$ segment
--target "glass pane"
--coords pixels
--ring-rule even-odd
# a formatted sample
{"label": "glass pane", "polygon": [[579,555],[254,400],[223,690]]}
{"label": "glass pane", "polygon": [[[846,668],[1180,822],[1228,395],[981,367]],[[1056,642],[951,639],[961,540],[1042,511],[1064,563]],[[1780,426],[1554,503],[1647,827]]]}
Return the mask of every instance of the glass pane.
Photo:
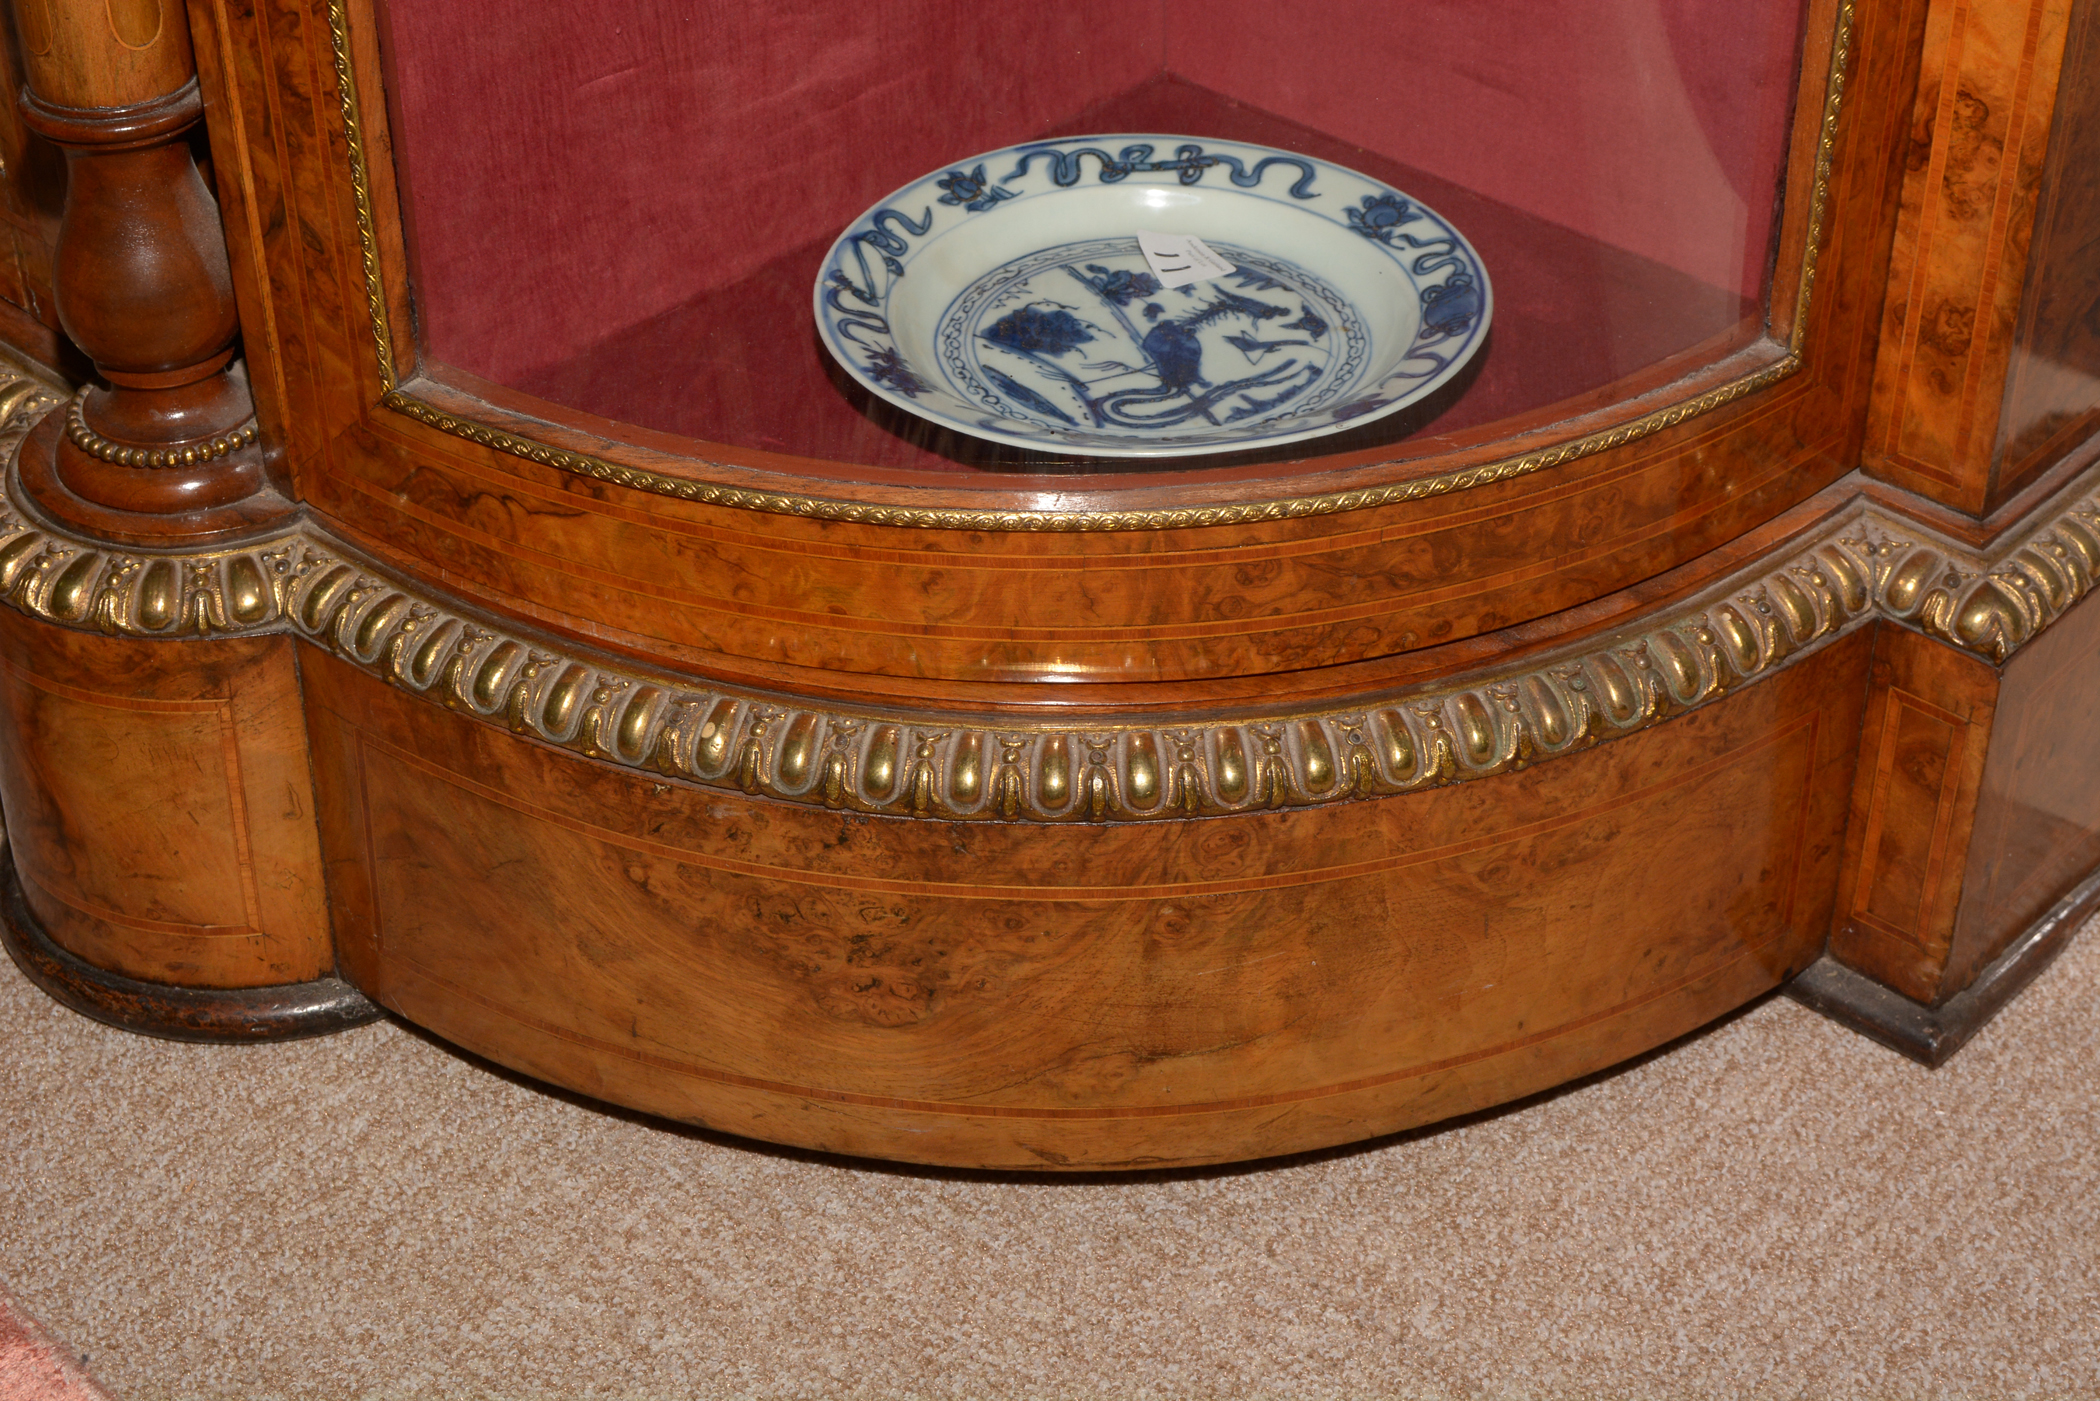
{"label": "glass pane", "polygon": [[[1493,331],[1467,372],[1423,405],[1337,436],[1272,451],[1262,460],[1292,460],[1609,402],[1612,384],[1667,360],[1690,369],[1760,335],[1801,36],[1799,5],[1697,0],[1327,1],[1283,7],[1217,0],[1190,22],[1168,4],[1093,0],[1015,8],[918,1],[695,6],[688,0],[617,0],[606,6],[495,7],[486,0],[421,0],[389,6],[385,47],[422,345],[428,360],[603,417],[729,445],[850,464],[949,472],[1033,470],[1054,465],[929,428],[853,386],[817,342],[810,289],[832,240],[890,191],[977,153],[1050,136],[1145,132],[1260,143],[1352,167],[1432,206],[1477,247],[1495,287]],[[1148,471],[1219,464],[1185,458]]]}

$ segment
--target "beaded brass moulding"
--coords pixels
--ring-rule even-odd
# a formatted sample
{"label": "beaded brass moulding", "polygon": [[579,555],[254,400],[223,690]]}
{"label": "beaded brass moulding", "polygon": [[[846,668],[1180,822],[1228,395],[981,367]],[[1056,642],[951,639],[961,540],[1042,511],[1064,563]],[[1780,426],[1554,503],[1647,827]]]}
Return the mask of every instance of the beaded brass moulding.
{"label": "beaded brass moulding", "polygon": [[188,447],[147,450],[124,445],[103,437],[85,423],[82,404],[88,391],[84,388],[73,396],[68,406],[65,426],[68,439],[85,453],[102,461],[124,466],[160,469],[201,464],[222,458],[257,441],[258,427],[253,419],[229,433]]}

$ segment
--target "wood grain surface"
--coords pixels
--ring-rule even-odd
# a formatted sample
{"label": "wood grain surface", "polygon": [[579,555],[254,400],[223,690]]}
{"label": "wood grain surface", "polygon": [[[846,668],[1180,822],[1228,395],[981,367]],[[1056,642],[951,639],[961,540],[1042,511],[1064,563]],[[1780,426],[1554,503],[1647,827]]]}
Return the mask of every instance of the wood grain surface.
{"label": "wood grain surface", "polygon": [[170,643],[114,639],[38,623],[0,607],[0,779],[11,849],[30,906],[55,943],[95,966],[150,982],[228,988],[299,982],[321,976],[334,962],[316,843],[312,792],[291,640],[282,637]]}
{"label": "wood grain surface", "polygon": [[2072,0],[1934,0],[1927,19],[1866,442],[1866,464],[1879,475],[1930,498],[1981,516],[2005,496],[1994,483],[1998,420],[2022,297]]}
{"label": "wood grain surface", "polygon": [[384,1005],[506,1065],[621,1103],[779,1142],[922,1161],[1004,1166],[1099,1167],[1241,1158],[1345,1141],[1512,1098],[1664,1041],[1777,983],[1820,952],[1833,896],[1870,642],[1855,634],[1731,698],[1631,739],[1503,779],[1323,810],[1170,823],[1037,829],[859,817],[698,790],[565,755],[425,706],[317,652],[305,655],[324,839],[346,976]]}
{"label": "wood grain surface", "polygon": [[1939,1005],[1968,986],[1987,963],[2100,863],[2100,613],[2086,601],[2077,605],[2001,669],[1891,623],[1878,624],[1831,954],[1921,1004]]}
{"label": "wood grain surface", "polygon": [[2058,87],[2058,95],[1999,425],[1990,506],[2004,502],[2081,444],[2100,423],[2095,385],[2100,385],[2100,239],[2093,235],[2100,222],[2100,4],[2087,0],[2073,6]]}
{"label": "wood grain surface", "polygon": [[1999,677],[1990,665],[1902,627],[1884,623],[1877,626],[1837,921],[1832,930],[1831,951],[1839,960],[1920,1002],[1938,1000],[1962,890],[1962,875],[1997,697]]}
{"label": "wood grain surface", "polygon": [[298,983],[238,988],[195,987],[133,979],[86,962],[52,941],[29,906],[11,860],[0,862],[0,941],[19,969],[49,996],[76,1011],[115,1027],[164,1039],[219,1044],[286,1040],[331,1034],[380,1019],[382,1011],[341,979],[330,976]]}
{"label": "wood grain surface", "polygon": [[13,11],[30,88],[52,104],[71,109],[117,108],[147,103],[181,87],[193,75],[189,32],[179,0],[16,0]]}
{"label": "wood grain surface", "polygon": [[1967,986],[1990,960],[2085,877],[2100,868],[2100,610],[2088,598],[2009,662],[2001,677],[1989,746],[1977,793],[1972,839],[1968,845],[1962,892],[1938,992],[1943,999]]}

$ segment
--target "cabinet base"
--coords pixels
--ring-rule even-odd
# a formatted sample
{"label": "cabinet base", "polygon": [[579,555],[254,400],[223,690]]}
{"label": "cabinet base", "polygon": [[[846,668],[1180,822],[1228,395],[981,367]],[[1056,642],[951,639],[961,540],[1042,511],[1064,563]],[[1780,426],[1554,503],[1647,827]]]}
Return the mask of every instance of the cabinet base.
{"label": "cabinet base", "polygon": [[182,1042],[239,1043],[287,1040],[339,1032],[378,1019],[383,1011],[347,982],[337,978],[241,989],[199,989],[144,982],[98,968],[61,948],[48,937],[24,899],[11,854],[0,852],[0,942],[26,976],[53,998],[76,1011],[122,1029]]}
{"label": "cabinet base", "polygon": [[1797,1001],[1931,1068],[1943,1064],[2046,967],[2087,919],[2100,909],[2100,871],[2096,871],[2069,893],[1992,961],[1968,988],[1936,1006],[1919,1003],[1850,968],[1826,954],[1787,985],[1786,992]]}

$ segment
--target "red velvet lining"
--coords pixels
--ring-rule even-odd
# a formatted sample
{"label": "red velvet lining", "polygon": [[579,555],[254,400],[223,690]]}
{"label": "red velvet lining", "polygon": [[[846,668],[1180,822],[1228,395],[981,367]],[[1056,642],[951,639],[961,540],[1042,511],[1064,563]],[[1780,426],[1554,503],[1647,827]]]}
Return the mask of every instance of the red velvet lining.
{"label": "red velvet lining", "polygon": [[[962,0],[701,4],[688,0],[621,0],[607,7],[479,0],[418,0],[386,6],[396,159],[413,241],[421,336],[432,357],[504,384],[705,290],[733,285],[787,250],[825,239],[890,190],[958,156],[1025,140],[1084,105],[1131,86],[1161,69],[1160,8],[1096,0],[1017,10]],[[1033,58],[1024,64],[1001,52],[1001,37]]]}
{"label": "red velvet lining", "polygon": [[[1401,441],[1433,425],[1440,433],[1477,425],[1593,390],[1756,317],[1758,303],[1307,129],[1170,78],[1158,78],[1079,115],[1059,129],[1067,135],[1099,130],[1189,131],[1283,147],[1350,165],[1421,198],[1464,230],[1495,281],[1496,319],[1475,371],[1434,402],[1435,413],[1404,413],[1310,445],[1327,453]],[[810,289],[833,236],[827,233],[730,287],[709,291],[637,325],[621,328],[568,360],[514,380],[514,388],[605,417],[718,442],[849,462],[915,470],[1010,469],[1028,464],[1024,456],[938,431],[852,387],[817,341],[809,310]],[[1308,445],[1272,450],[1271,461],[1301,457]]]}
{"label": "red velvet lining", "polygon": [[[1210,0],[1203,29],[1171,40],[1168,66],[1180,76],[1719,286],[1755,296],[1763,277],[1795,76],[1801,18],[1799,0],[1407,0],[1323,0],[1315,24],[1271,0]],[[1282,14],[1299,21],[1272,43],[1248,43]]]}
{"label": "red velvet lining", "polygon": [[[1532,0],[1516,6],[1461,0],[1335,0],[1283,10],[1224,0],[1207,9],[1204,33],[1168,32],[1165,6],[1071,3],[1019,11],[924,0],[855,7],[828,0],[697,13],[666,0],[622,0],[617,19],[568,7],[496,9],[488,0],[425,0],[390,7],[386,48],[422,343],[428,358],[588,412],[723,443],[896,468],[1014,467],[1015,461],[937,436],[840,382],[810,327],[809,285],[837,230],[889,190],[965,154],[1046,135],[1147,129],[1264,142],[1351,165],[1428,201],[1468,233],[1496,282],[1498,320],[1479,369],[1429,412],[1363,427],[1322,449],[1400,441],[1433,417],[1438,431],[1470,426],[1581,394],[1757,318],[1790,102],[1799,10],[1704,0]],[[1163,62],[1232,94],[1163,73]]]}

